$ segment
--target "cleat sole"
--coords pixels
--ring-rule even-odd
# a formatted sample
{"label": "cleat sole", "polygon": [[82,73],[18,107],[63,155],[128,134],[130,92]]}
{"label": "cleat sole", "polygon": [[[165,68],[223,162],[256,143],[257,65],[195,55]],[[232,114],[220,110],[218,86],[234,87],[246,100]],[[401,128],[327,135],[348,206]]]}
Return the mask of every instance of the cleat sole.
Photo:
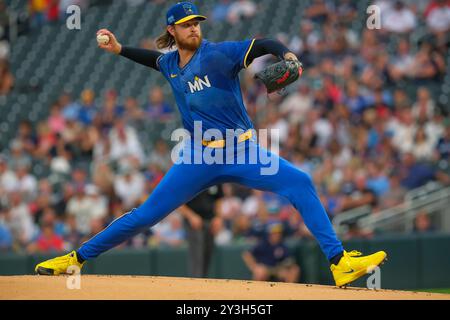
{"label": "cleat sole", "polygon": [[40,266],[36,269],[36,273],[39,275],[45,275],[50,276],[54,275],[54,271],[53,269],[45,268]]}

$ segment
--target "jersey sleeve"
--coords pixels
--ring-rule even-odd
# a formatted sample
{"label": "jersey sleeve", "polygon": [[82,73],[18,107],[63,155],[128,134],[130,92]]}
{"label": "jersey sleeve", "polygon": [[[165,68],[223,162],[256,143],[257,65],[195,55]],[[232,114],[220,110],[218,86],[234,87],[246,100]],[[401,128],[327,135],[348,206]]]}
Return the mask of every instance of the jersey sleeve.
{"label": "jersey sleeve", "polygon": [[150,67],[158,71],[159,70],[156,64],[156,61],[162,53],[158,51],[139,48],[130,47],[126,46],[123,46],[120,52],[120,55],[140,64]]}
{"label": "jersey sleeve", "polygon": [[168,55],[167,53],[159,56],[156,61],[156,65],[158,69],[163,75],[163,76],[167,78],[168,76]]}
{"label": "jersey sleeve", "polygon": [[225,57],[227,61],[224,65],[228,66],[233,73],[233,74],[237,74],[242,68],[248,68],[247,58],[250,51],[254,43],[255,39],[239,41],[231,41],[223,42],[218,44],[218,49]]}

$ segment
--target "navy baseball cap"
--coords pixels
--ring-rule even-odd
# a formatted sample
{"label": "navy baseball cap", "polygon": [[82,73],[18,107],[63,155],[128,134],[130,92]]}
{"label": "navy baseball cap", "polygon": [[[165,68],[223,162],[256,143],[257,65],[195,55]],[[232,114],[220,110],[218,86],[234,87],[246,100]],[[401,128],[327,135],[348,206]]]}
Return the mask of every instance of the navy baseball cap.
{"label": "navy baseball cap", "polygon": [[186,2],[179,2],[171,7],[167,12],[166,17],[167,21],[167,25],[179,24],[190,20],[196,18],[201,20],[205,20],[207,18],[204,16],[199,14],[198,8],[194,4],[190,2],[184,1]]}

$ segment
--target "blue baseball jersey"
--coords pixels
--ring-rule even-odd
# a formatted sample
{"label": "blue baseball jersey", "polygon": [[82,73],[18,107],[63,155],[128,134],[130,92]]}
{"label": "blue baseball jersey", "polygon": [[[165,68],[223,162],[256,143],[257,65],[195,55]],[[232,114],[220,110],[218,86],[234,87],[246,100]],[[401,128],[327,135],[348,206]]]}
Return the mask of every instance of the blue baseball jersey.
{"label": "blue baseball jersey", "polygon": [[184,127],[190,132],[194,132],[194,121],[202,121],[202,130],[213,129],[219,129],[225,137],[226,129],[238,129],[247,130],[254,127],[244,106],[238,74],[241,69],[247,67],[246,59],[254,41],[250,40],[215,43],[203,39],[200,46],[190,60],[183,68],[179,68],[179,56],[178,51],[173,51],[160,56],[157,62],[160,71],[169,82],[172,88],[182,119]]}
{"label": "blue baseball jersey", "polygon": [[[92,259],[160,221],[170,213],[191,200],[202,191],[212,186],[228,182],[237,183],[252,188],[273,192],[286,198],[302,215],[305,223],[316,238],[326,256],[330,259],[343,252],[342,244],[334,232],[326,211],[322,205],[309,176],[284,159],[259,146],[256,141],[249,139],[241,151],[250,158],[250,150],[255,150],[258,155],[264,154],[274,164],[277,172],[264,174],[265,163],[227,165],[203,162],[195,164],[181,162],[173,165],[145,202],[113,221],[107,228],[84,243],[77,251],[77,255],[86,260]],[[238,73],[242,68],[247,66],[247,57],[255,40],[215,43],[203,40],[199,48],[185,67],[179,69],[179,58],[177,50],[158,57],[158,67],[172,87],[182,118],[184,127],[192,133],[194,132],[194,121],[202,121],[202,130],[219,129],[225,137],[226,129],[245,130],[253,128],[244,105],[240,88]],[[289,252],[283,247],[278,246],[266,255],[263,251],[263,260],[270,264],[275,264]],[[193,149],[196,145],[186,145]]]}

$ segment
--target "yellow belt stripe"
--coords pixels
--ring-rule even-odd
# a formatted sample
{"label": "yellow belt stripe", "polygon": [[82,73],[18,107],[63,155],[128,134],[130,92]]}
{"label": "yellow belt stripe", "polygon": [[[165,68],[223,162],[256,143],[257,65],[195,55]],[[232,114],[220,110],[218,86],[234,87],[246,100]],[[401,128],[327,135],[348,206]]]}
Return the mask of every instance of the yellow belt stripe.
{"label": "yellow belt stripe", "polygon": [[[206,146],[212,148],[224,148],[225,146],[225,140],[223,139],[221,140],[208,141],[202,140],[203,147],[204,146]],[[238,143],[244,142],[245,141],[249,139],[253,136],[251,128],[238,137]]]}

